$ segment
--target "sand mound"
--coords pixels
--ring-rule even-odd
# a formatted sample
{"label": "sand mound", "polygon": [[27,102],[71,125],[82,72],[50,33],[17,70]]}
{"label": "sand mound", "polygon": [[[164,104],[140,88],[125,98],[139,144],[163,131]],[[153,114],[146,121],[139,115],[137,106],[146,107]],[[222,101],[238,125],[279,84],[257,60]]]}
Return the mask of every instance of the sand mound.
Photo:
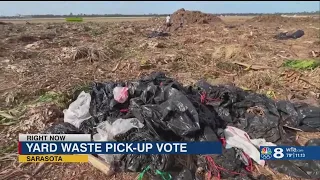
{"label": "sand mound", "polygon": [[218,17],[212,14],[203,13],[199,11],[189,11],[182,8],[178,10],[171,15],[171,19],[174,26],[178,25],[179,26],[182,16],[183,16],[184,22],[184,24],[192,24],[196,23],[201,24],[208,24],[219,23],[223,23],[223,21]]}
{"label": "sand mound", "polygon": [[247,22],[256,22],[273,23],[293,23],[308,22],[308,23],[312,22],[316,22],[317,20],[315,18],[305,17],[285,17],[278,15],[267,15],[263,16],[258,16],[248,20]]}

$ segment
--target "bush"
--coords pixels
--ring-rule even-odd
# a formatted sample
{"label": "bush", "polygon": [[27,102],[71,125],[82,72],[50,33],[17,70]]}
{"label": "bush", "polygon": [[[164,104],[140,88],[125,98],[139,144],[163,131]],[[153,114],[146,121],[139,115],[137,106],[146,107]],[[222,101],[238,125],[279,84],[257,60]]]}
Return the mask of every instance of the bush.
{"label": "bush", "polygon": [[70,18],[66,18],[64,19],[68,22],[83,22],[83,18],[81,17],[68,17]]}

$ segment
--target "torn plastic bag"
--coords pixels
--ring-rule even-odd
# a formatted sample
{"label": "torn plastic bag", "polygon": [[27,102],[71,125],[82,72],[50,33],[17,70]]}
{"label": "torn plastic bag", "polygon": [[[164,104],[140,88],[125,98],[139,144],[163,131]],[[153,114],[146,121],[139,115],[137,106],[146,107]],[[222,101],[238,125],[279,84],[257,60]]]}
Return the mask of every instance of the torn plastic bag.
{"label": "torn plastic bag", "polygon": [[200,102],[199,99],[201,99],[201,97],[198,91],[194,92],[193,93],[191,89],[188,94],[187,96],[190,101],[193,105],[197,111],[199,116],[199,122],[201,127],[208,126],[212,128],[213,129],[220,127],[224,128],[225,127],[225,123],[219,116],[213,108],[209,106],[207,106]]}
{"label": "torn plastic bag", "polygon": [[216,134],[215,133],[209,126],[205,126],[203,129],[203,131],[199,139],[199,141],[209,141],[213,142],[213,141],[217,142],[215,141],[220,141]]}
{"label": "torn plastic bag", "polygon": [[98,118],[92,117],[90,119],[83,121],[80,125],[79,130],[84,133],[87,134],[89,134],[93,135],[97,133],[97,132],[95,127],[99,124],[99,122]]}
{"label": "torn plastic bag", "polygon": [[290,36],[287,35],[287,32],[281,32],[273,37],[276,39],[281,40],[285,40],[290,39]]}
{"label": "torn plastic bag", "polygon": [[[121,169],[124,171],[136,172],[140,172],[145,168],[150,165],[150,169],[151,169],[153,173],[155,170],[168,171],[172,166],[175,162],[172,155],[168,154],[149,155],[137,154],[123,154],[120,159]],[[117,135],[113,138],[118,142],[142,142],[146,141],[150,142],[163,141],[156,133],[149,130],[145,125],[145,127],[137,129],[132,129],[128,131],[129,132],[123,134]]]}
{"label": "torn plastic bag", "polygon": [[64,114],[64,122],[67,122],[73,125],[78,128],[80,127],[80,125],[83,121],[91,118],[91,116],[89,112],[91,97],[89,93],[85,93],[83,90],[79,95],[77,99],[69,105],[69,108],[64,110],[63,112]]}
{"label": "torn plastic bag", "polygon": [[162,37],[166,37],[169,36],[169,33],[164,32],[152,31],[148,36],[148,38]]}
{"label": "torn plastic bag", "polygon": [[271,175],[265,176],[267,175],[262,174],[257,176],[258,177],[254,177],[254,176],[249,174],[248,176],[241,176],[231,177],[227,179],[230,180],[271,180],[273,179]]}
{"label": "torn plastic bag", "polygon": [[193,173],[188,169],[184,169],[173,179],[176,180],[196,180],[195,173]]}
{"label": "torn plastic bag", "polygon": [[161,93],[156,97],[159,97],[158,102],[164,100],[161,104],[157,105],[153,104],[141,105],[141,98],[135,98],[131,99],[129,108],[135,117],[144,122],[150,129],[154,129],[157,132],[159,128],[164,131],[171,131],[180,137],[192,134],[200,130],[199,117],[197,112],[195,108],[188,98],[181,92],[174,88],[165,86],[161,89]]}
{"label": "torn plastic bag", "polygon": [[122,103],[124,103],[128,98],[128,88],[126,87],[115,87],[113,91],[114,98],[117,102]]}
{"label": "torn plastic bag", "polygon": [[63,123],[57,124],[50,127],[43,131],[45,132],[42,133],[47,134],[82,134],[82,132],[80,132],[78,128],[77,128],[73,125],[69,123],[65,122]]}
{"label": "torn plastic bag", "polygon": [[[222,107],[229,107],[234,103],[244,100],[249,93],[246,91],[244,91],[240,88],[234,86],[228,85],[216,85],[214,86],[203,80],[199,80],[195,85],[200,88],[205,92],[205,100],[210,100],[205,104],[211,105],[212,102],[214,106],[216,104],[217,104]],[[218,103],[213,103],[216,102]]]}
{"label": "torn plastic bag", "polygon": [[145,126],[143,124],[139,122],[139,120],[135,118],[130,118],[132,119],[118,119],[116,120],[111,124],[107,121],[100,123],[97,127],[97,131],[99,132],[92,137],[94,137],[94,141],[110,141],[114,140],[114,136],[128,132],[130,129],[135,128],[141,128]]}
{"label": "torn plastic bag", "polygon": [[[147,98],[143,96],[151,97],[150,93],[154,95],[155,94],[155,90],[160,86],[172,87],[183,92],[185,92],[185,87],[184,89],[183,85],[176,81],[171,78],[167,77],[166,76],[163,72],[152,72],[149,76],[145,76],[143,77],[139,80],[130,82],[128,86],[129,88],[129,92],[130,96],[135,97],[141,97],[141,99],[147,99]],[[143,92],[146,95],[142,95]]]}
{"label": "torn plastic bag", "polygon": [[249,93],[243,101],[235,103],[232,107],[232,114],[236,117],[238,117],[239,123],[235,126],[243,130],[253,139],[258,139],[262,138],[269,142],[275,142],[281,138],[279,127],[280,119],[280,115],[276,107],[275,102],[264,95],[253,93]]}
{"label": "torn plastic bag", "polygon": [[[116,135],[123,134],[129,131],[130,129],[135,128],[142,128],[144,125],[140,123],[138,119],[134,118],[130,118],[132,119],[118,119],[116,120],[111,124],[107,121],[100,123],[97,127],[97,134],[93,135],[93,140],[96,141],[114,141],[114,138]],[[119,155],[99,154],[99,156],[103,158],[106,162],[111,162],[120,157]]]}
{"label": "torn plastic bag", "polygon": [[250,157],[245,154],[242,149],[236,148],[235,148],[237,155],[237,159],[238,157],[240,161],[241,160],[245,166],[248,166],[246,167],[250,166]]}
{"label": "torn plastic bag", "polygon": [[[228,125],[224,132],[226,143],[226,148],[230,148],[234,147],[242,149],[244,152],[256,162],[262,166],[266,165],[264,160],[260,160],[260,153],[257,148],[262,145],[265,146],[276,146],[276,144],[268,143],[262,144],[258,144],[258,146],[255,146],[247,133],[237,128],[229,126]],[[256,142],[263,142],[261,141],[257,141],[256,139]]]}
{"label": "torn plastic bag", "polygon": [[207,161],[208,165],[208,169],[212,175],[216,177],[218,176],[222,179],[223,178],[233,177],[240,176],[247,176],[248,173],[245,171],[245,167],[241,160],[237,158],[237,153],[235,149],[234,148],[228,149],[223,148],[222,154],[220,155],[216,155],[206,156]]}
{"label": "torn plastic bag", "polygon": [[290,161],[282,160],[278,160],[276,161],[268,161],[267,163],[269,167],[276,171],[293,177],[305,179],[320,179],[320,165],[319,161],[309,160]]}
{"label": "torn plastic bag", "polygon": [[300,129],[306,132],[316,132],[320,131],[320,107],[317,107],[311,106],[305,103],[292,103],[288,101],[279,101],[276,103],[278,109],[281,114],[282,118],[282,124],[285,125],[296,128]]}
{"label": "torn plastic bag", "polygon": [[291,34],[290,36],[291,38],[296,39],[302,37],[304,35],[304,31],[302,30],[297,30],[297,31]]}
{"label": "torn plastic bag", "polygon": [[275,102],[264,95],[254,93],[245,91],[237,87],[229,85],[219,85],[213,86],[204,81],[200,81],[195,84],[203,90],[203,99],[206,105],[214,107],[213,108],[223,120],[230,125],[235,126],[240,129],[244,130],[248,134],[254,139],[263,138],[270,142],[275,142],[281,138],[279,130],[280,115],[276,107]]}
{"label": "torn plastic bag", "polygon": [[[279,160],[275,161],[267,161],[268,166],[274,170],[281,173],[294,177],[298,178],[307,179],[320,179],[320,161],[318,160],[295,160],[297,161],[289,160]],[[320,145],[320,140],[318,139],[314,139],[316,140],[310,140],[304,145],[309,146],[315,146]]]}
{"label": "torn plastic bag", "polygon": [[110,82],[106,83],[94,83],[92,87],[91,96],[90,110],[89,111],[93,118],[89,124],[99,123],[105,121],[109,118],[112,119],[116,119],[124,116],[127,112],[122,110],[128,109],[129,103],[129,102],[122,103],[118,103],[114,98],[113,93],[114,88],[117,87],[124,87],[126,83],[119,83]]}
{"label": "torn plastic bag", "polygon": [[291,34],[286,33],[288,32],[284,33],[282,32],[275,36],[273,37],[276,39],[281,40],[296,39],[302,37],[304,35],[304,31],[302,30],[297,30],[297,31]]}

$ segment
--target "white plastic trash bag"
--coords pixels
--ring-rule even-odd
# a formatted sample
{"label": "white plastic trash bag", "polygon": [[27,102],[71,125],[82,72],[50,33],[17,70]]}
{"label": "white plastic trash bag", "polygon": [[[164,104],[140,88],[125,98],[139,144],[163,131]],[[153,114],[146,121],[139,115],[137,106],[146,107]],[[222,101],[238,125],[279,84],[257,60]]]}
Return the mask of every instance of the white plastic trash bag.
{"label": "white plastic trash bag", "polygon": [[64,115],[64,122],[67,122],[73,125],[78,128],[79,128],[81,123],[86,120],[91,118],[89,111],[91,99],[91,97],[89,93],[84,93],[86,92],[82,91],[74,102],[71,103],[68,109],[66,109],[63,111]]}
{"label": "white plastic trash bag", "polygon": [[[93,140],[96,141],[114,141],[114,137],[119,134],[127,133],[130,129],[135,128],[140,128],[144,127],[144,123],[143,125],[137,118],[131,118],[129,119],[118,119],[111,124],[107,121],[101,122],[103,123],[98,124],[97,129],[98,134],[93,135]],[[110,163],[120,156],[120,155],[103,154],[99,154],[99,156],[103,158],[105,161]]]}
{"label": "white plastic trash bag", "polygon": [[144,123],[143,125],[137,118],[131,118],[127,119],[118,119],[111,124],[107,121],[101,122],[103,123],[98,124],[97,128],[97,132],[99,132],[93,136],[93,140],[96,141],[112,141],[114,140],[114,136],[128,132],[130,129],[135,128],[140,128],[144,127]]}

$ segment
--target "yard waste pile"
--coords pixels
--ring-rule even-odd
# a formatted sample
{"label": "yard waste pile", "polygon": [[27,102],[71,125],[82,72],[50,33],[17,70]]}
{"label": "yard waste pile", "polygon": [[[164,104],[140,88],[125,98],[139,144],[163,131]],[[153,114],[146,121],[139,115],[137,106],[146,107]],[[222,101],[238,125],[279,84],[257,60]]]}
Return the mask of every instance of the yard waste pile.
{"label": "yard waste pile", "polygon": [[[203,174],[208,172],[208,179],[214,176],[223,179],[270,179],[266,175],[252,176],[254,162],[264,167],[266,165],[275,170],[293,177],[308,179],[320,179],[320,161],[263,161],[259,159],[259,146],[291,145],[299,146],[295,139],[295,131],[285,126],[289,126],[311,132],[318,132],[320,128],[320,108],[310,106],[306,104],[297,104],[286,101],[274,101],[265,95],[243,90],[237,87],[228,85],[211,85],[202,79],[193,86],[184,86],[161,72],[155,72],[138,80],[132,80],[125,82],[94,82],[89,93],[82,92],[65,113],[65,122],[48,128],[44,133],[91,133],[94,141],[199,141],[220,141],[223,145],[223,153],[219,155],[141,155],[132,154],[120,155],[99,155],[106,161],[114,166],[118,171],[141,172],[139,179],[146,173],[161,179],[193,180],[198,179],[204,179]],[[305,145],[312,145],[319,144],[319,140],[313,140]]]}
{"label": "yard waste pile", "polygon": [[207,13],[203,13],[200,11],[192,11],[186,10],[182,8],[174,12],[171,16],[171,20],[172,26],[174,28],[170,28],[173,30],[177,29],[180,25],[181,22],[183,22],[183,25],[192,24],[218,24],[225,23],[220,18],[212,14]]}

